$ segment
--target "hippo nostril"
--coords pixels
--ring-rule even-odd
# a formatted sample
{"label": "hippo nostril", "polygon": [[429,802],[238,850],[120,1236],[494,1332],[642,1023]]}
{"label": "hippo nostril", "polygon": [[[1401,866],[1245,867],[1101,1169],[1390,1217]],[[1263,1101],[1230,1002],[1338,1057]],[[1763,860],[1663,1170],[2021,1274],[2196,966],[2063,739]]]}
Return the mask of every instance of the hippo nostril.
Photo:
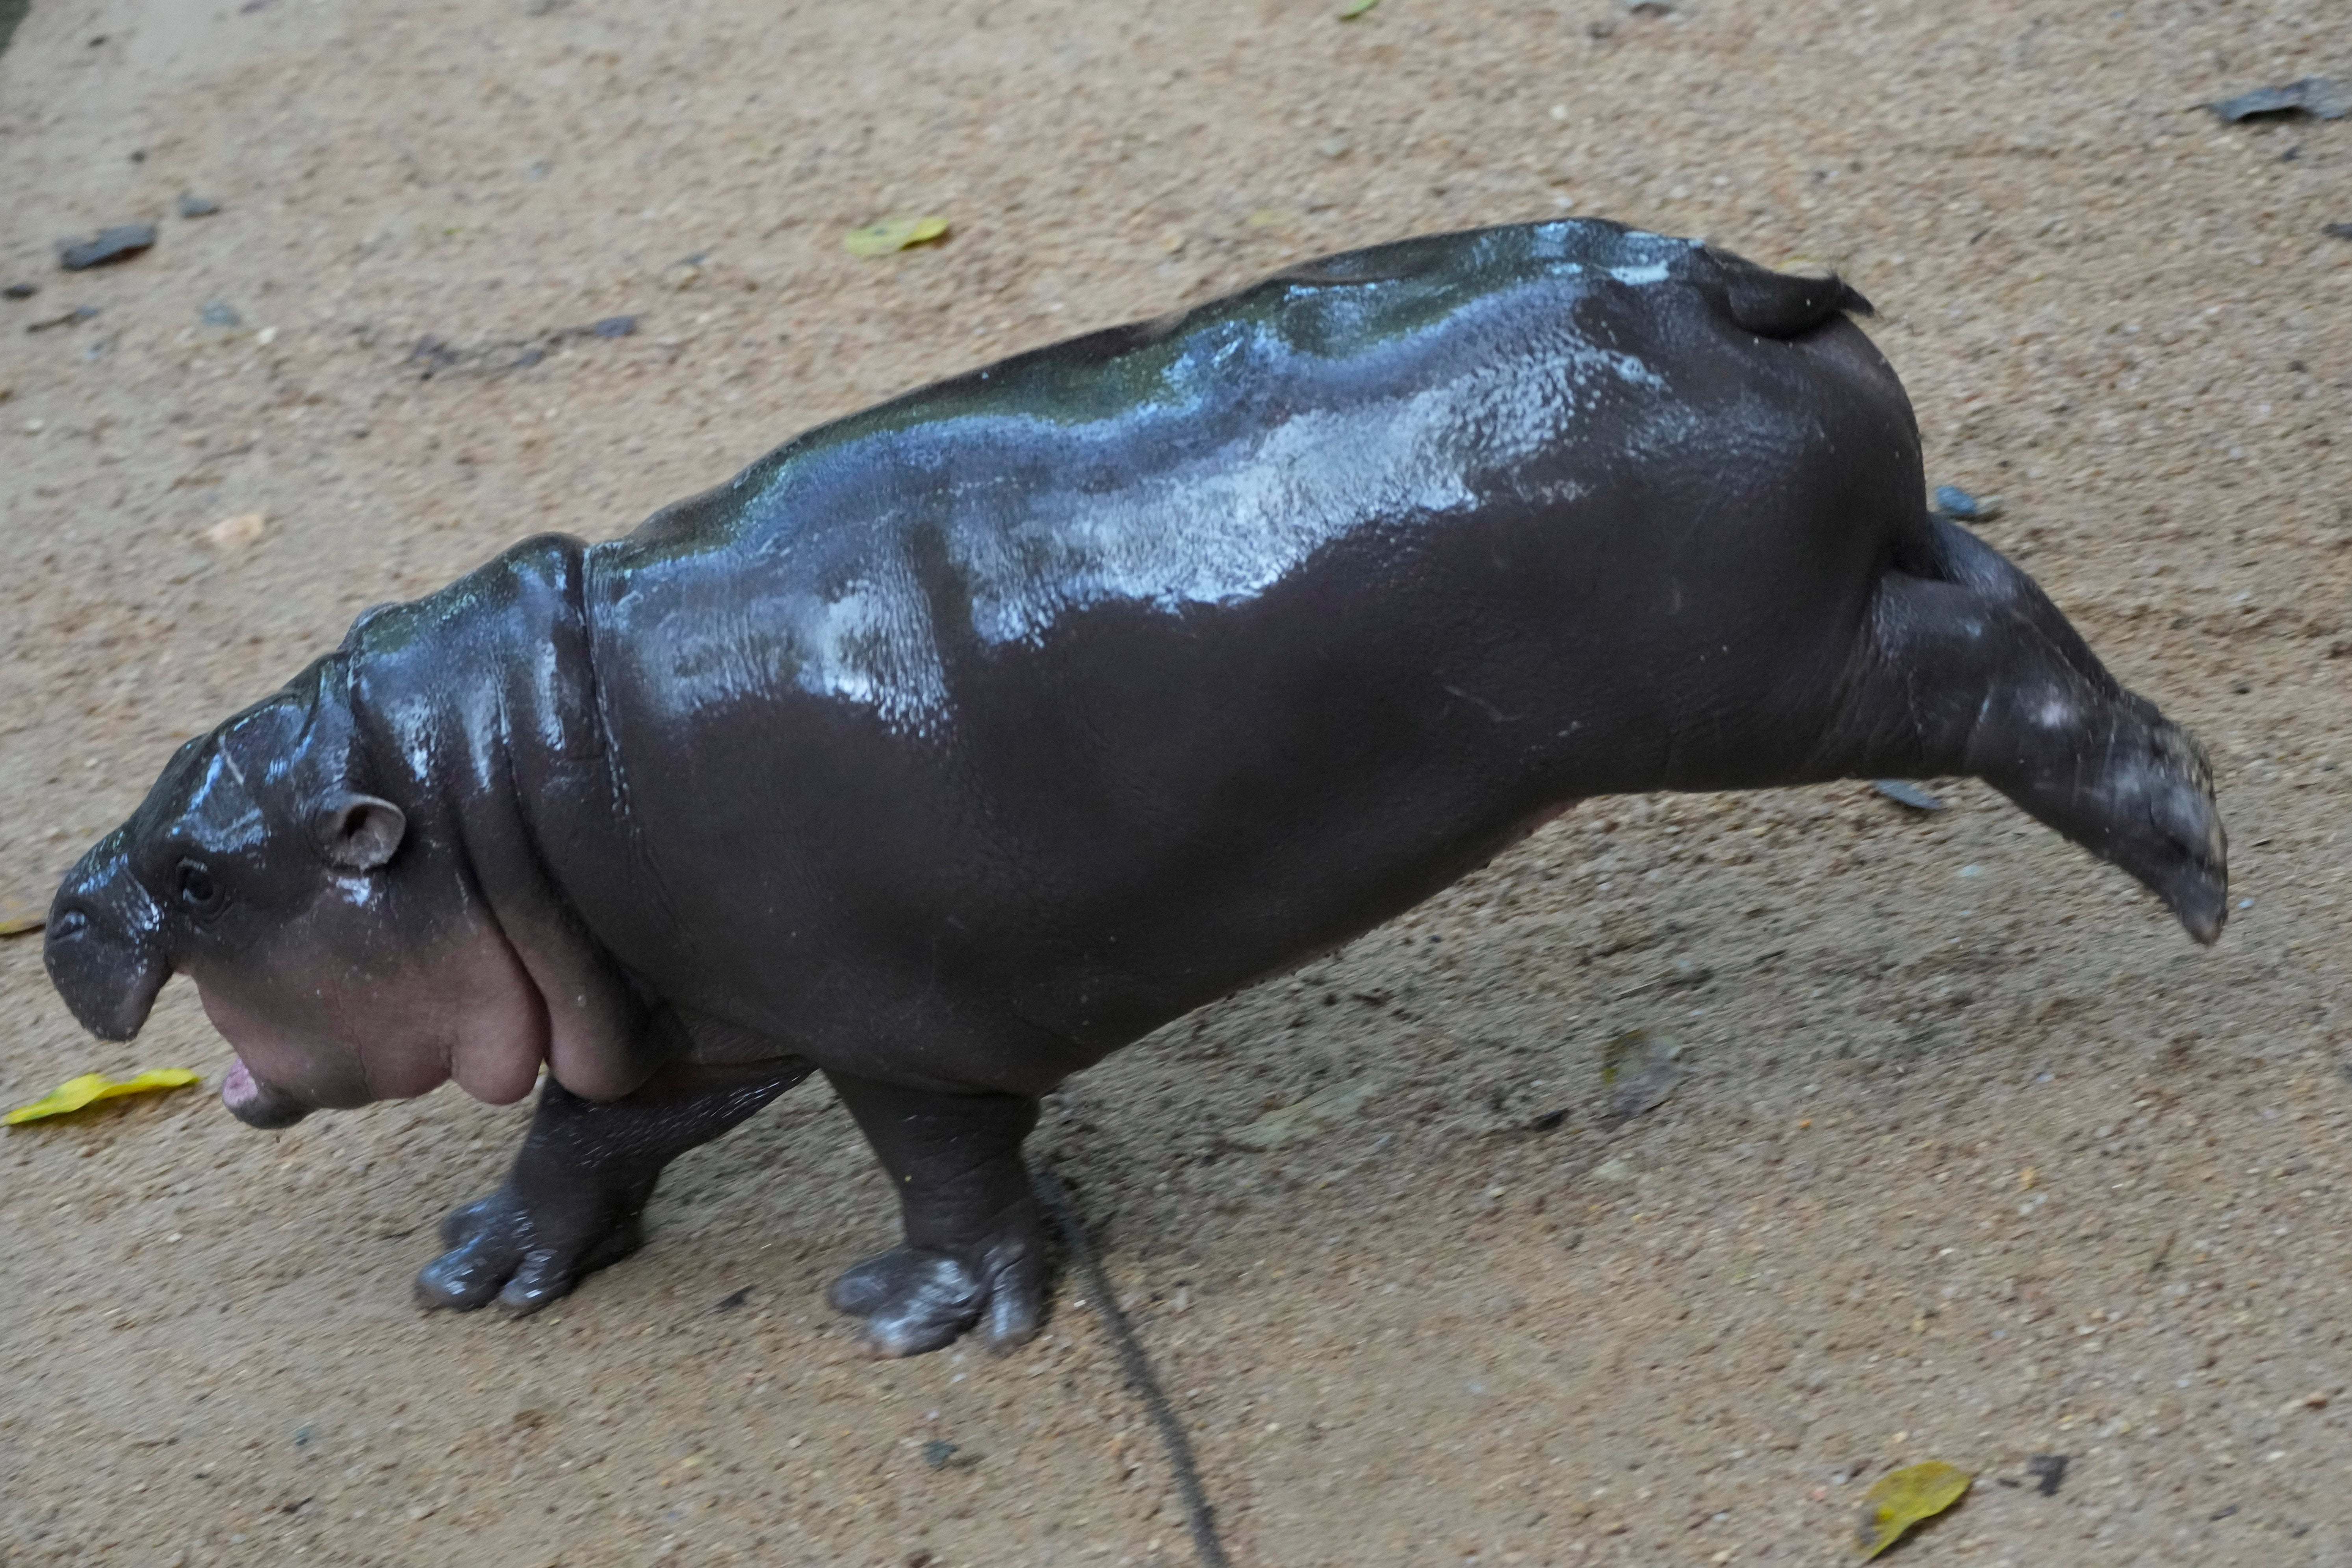
{"label": "hippo nostril", "polygon": [[50,941],[71,940],[85,935],[90,925],[90,919],[85,911],[78,909],[70,909],[60,913],[49,923],[47,936]]}

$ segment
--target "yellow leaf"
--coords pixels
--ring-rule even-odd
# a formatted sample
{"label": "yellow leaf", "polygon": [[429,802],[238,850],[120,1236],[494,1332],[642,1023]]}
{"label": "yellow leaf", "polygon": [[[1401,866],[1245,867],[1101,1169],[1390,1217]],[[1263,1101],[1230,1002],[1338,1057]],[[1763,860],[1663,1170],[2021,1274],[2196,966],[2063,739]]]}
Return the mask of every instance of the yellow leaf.
{"label": "yellow leaf", "polygon": [[935,216],[894,216],[851,231],[844,237],[845,247],[859,257],[878,257],[918,245],[929,243],[946,237],[950,229],[948,220]]}
{"label": "yellow leaf", "polygon": [[0,918],[0,939],[33,933],[42,930],[46,922],[45,916],[35,915],[20,917]]}
{"label": "yellow leaf", "polygon": [[1339,20],[1349,20],[1362,16],[1378,4],[1380,0],[1346,0],[1338,13]]}
{"label": "yellow leaf", "polygon": [[177,1089],[196,1083],[200,1075],[188,1069],[151,1069],[121,1082],[110,1081],[103,1074],[85,1074],[72,1079],[39,1100],[7,1112],[0,1121],[15,1125],[79,1110],[98,1100],[129,1095]]}
{"label": "yellow leaf", "polygon": [[1866,1558],[1874,1558],[1895,1544],[1912,1526],[1943,1512],[1959,1500],[1970,1488],[1972,1478],[1954,1466],[1939,1461],[1927,1461],[1893,1471],[1873,1485],[1865,1495],[1864,1511],[1858,1526],[1857,1545]]}

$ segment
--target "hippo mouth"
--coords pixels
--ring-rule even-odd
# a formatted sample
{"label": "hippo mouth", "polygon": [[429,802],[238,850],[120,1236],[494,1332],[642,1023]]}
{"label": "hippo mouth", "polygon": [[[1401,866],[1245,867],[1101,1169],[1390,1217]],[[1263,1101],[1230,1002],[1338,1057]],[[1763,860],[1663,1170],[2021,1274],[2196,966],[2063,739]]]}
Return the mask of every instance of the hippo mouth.
{"label": "hippo mouth", "polygon": [[241,1058],[236,1061],[223,1082],[220,1093],[225,1106],[244,1123],[260,1130],[278,1130],[295,1124],[313,1109],[259,1081]]}

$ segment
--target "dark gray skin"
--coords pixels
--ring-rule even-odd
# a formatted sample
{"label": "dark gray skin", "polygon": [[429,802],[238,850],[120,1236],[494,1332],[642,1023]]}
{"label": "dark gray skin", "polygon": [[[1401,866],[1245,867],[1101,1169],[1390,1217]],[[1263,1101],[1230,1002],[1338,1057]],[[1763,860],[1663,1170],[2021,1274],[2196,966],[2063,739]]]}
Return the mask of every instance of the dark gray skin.
{"label": "dark gray skin", "polygon": [[612,543],[532,539],[431,597],[373,613],[289,687],[182,749],[140,809],[65,879],[47,929],[48,971],[80,1020],[108,1038],[133,1035],[168,975],[186,972],[239,1057],[223,1098],[257,1127],[457,1081],[494,1102],[550,1079],[507,1183],[454,1215],[416,1291],[426,1305],[530,1311],[631,1250],[659,1171],[816,1069],[833,1081],[900,1191],[904,1244],[849,1269],[832,1292],[878,1354],[916,1353],[972,1331],[1000,1349],[1034,1333],[1044,1304],[1042,1232],[1019,1150],[1048,1089],[1158,1026],[1405,910],[1574,801],[1622,792],[1729,790],[1872,776],[1975,776],[2152,889],[2200,942],[2225,919],[2225,839],[2196,742],[2111,678],[2032,582],[1966,531],[1926,514],[1917,431],[1897,380],[1847,314],[1868,307],[1837,281],[1780,277],[1693,244],[1584,220],[1422,239],[1325,259],[1178,317],[1080,338],[944,383],[812,433]]}

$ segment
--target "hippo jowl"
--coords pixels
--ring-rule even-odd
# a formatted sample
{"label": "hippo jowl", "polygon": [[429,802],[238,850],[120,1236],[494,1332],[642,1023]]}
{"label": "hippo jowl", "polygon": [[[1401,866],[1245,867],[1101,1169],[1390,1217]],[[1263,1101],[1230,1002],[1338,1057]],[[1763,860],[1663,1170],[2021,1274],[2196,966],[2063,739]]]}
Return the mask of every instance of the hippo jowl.
{"label": "hippo jowl", "polygon": [[1778,276],[1707,247],[1586,219],[1423,238],[1326,258],[1177,316],[1095,333],[976,371],[809,433],[611,543],[537,537],[426,598],[372,613],[289,685],[181,749],[141,807],[65,879],[47,930],[47,969],[79,1018],[110,1038],[134,1034],[170,973],[186,972],[238,1057],[223,1098],[257,1127],[457,1082],[495,1102],[547,1083],[509,1178],[444,1223],[448,1248],[416,1280],[427,1305],[533,1310],[632,1249],[658,1172],[814,1070],[832,1079],[900,1193],[905,1242],[845,1273],[832,1297],[882,1353],[927,1351],[972,1329],[1000,1347],[1034,1331],[1044,1287],[1039,1219],[1019,1152],[1044,1092],[1158,1026],[1406,910],[1570,802],[1626,791],[1740,789],[1863,776],[1972,775],[2149,886],[2200,941],[2218,936],[2226,905],[2225,843],[2200,749],[2109,674],[2029,578],[1967,531],[1926,512],[1917,431],[1900,384],[1849,315],[1869,308],[1839,281]]}

